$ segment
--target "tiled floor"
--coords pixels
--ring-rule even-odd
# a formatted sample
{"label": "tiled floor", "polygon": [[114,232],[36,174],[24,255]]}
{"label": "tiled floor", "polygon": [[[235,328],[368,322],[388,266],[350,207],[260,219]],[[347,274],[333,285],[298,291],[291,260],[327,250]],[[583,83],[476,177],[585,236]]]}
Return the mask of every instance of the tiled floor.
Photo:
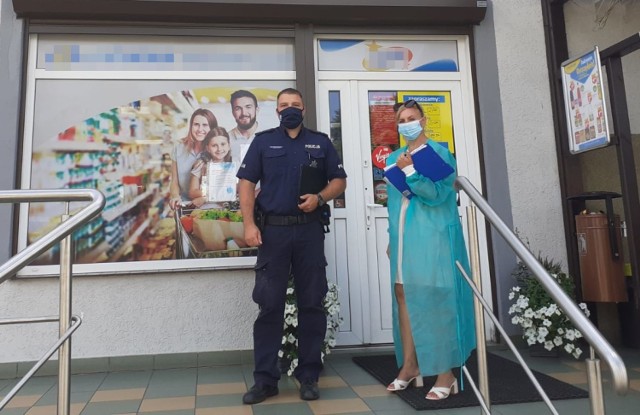
{"label": "tiled floor", "polygon": [[[280,394],[258,405],[250,406],[240,404],[242,395],[252,384],[252,367],[248,365],[237,365],[159,370],[98,373],[72,376],[71,395],[71,413],[85,415],[143,414],[157,415],[307,415],[352,414],[403,415],[417,413],[399,398],[387,392],[383,386],[352,362],[351,357],[368,351],[339,350],[329,356],[320,382],[321,400],[308,402],[299,400],[296,383],[285,376],[280,382]],[[57,394],[56,377],[34,377],[2,412],[1,415],[55,415]],[[639,414],[640,402],[640,350],[621,350],[621,354],[627,364],[631,388],[627,396],[621,397],[613,393],[605,367],[603,371],[606,410],[609,415]],[[586,389],[586,378],[584,363],[557,358],[528,358],[531,368]],[[497,405],[492,408],[492,413],[500,415],[534,415],[550,413],[542,403]],[[584,415],[589,413],[589,403],[587,399],[554,401],[559,414]],[[480,407],[420,412],[429,415],[452,415],[481,414]],[[8,392],[18,380],[0,380],[0,398]],[[510,358],[510,353],[494,349],[494,352]]]}

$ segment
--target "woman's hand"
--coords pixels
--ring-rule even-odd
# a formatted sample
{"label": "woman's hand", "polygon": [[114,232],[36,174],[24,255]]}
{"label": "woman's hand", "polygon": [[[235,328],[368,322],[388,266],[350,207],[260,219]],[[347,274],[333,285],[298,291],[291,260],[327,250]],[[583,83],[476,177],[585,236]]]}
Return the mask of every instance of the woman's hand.
{"label": "woman's hand", "polygon": [[400,155],[396,161],[396,165],[401,169],[405,167],[413,164],[412,157],[411,159],[411,154],[408,152],[404,152],[404,153]]}
{"label": "woman's hand", "polygon": [[169,206],[172,208],[170,209],[176,210],[182,203],[182,201],[180,197],[172,197],[169,201]]}

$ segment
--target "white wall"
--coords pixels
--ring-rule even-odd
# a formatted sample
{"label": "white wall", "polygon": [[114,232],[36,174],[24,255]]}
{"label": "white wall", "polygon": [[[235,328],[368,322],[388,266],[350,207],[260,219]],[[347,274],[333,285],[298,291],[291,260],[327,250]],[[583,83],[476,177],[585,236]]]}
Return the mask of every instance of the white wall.
{"label": "white wall", "polygon": [[565,240],[555,142],[541,7],[540,3],[529,0],[494,0],[492,4],[495,26],[496,45],[508,180],[512,206],[513,224],[523,238],[527,238],[534,254],[541,250],[543,255],[566,263]]}
{"label": "white wall", "polygon": [[[74,358],[105,357],[252,349],[252,326],[258,310],[251,298],[254,280],[253,270],[240,271],[218,271],[126,276],[75,277],[73,281],[73,314],[83,313],[83,323],[73,336],[72,351]],[[57,278],[38,278],[7,281],[0,286],[0,318],[18,318],[44,316],[57,314],[58,301]],[[57,339],[57,323],[43,323],[23,326],[0,326],[0,363],[38,360]]]}

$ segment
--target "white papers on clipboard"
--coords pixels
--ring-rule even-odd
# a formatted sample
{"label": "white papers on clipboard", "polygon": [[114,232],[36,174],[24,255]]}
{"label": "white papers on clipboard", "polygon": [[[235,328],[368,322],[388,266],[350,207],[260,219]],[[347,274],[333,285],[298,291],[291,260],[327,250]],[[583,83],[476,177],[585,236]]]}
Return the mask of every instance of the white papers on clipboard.
{"label": "white papers on clipboard", "polygon": [[204,195],[208,202],[224,202],[236,200],[236,186],[237,182],[236,173],[236,163],[230,162],[225,162],[219,163],[209,162],[207,165],[207,174],[203,179],[202,188]]}

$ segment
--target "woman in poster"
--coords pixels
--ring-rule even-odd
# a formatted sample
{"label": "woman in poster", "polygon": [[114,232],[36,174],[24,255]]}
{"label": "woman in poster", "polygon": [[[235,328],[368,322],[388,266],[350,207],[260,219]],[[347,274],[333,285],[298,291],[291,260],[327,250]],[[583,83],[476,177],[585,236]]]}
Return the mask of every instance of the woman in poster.
{"label": "woman in poster", "polygon": [[217,127],[218,123],[216,118],[211,111],[201,108],[195,110],[190,119],[187,136],[182,139],[175,145],[171,156],[172,162],[170,190],[170,207],[174,209],[185,201],[189,201],[189,187],[191,176],[191,171],[194,164],[203,148],[202,143],[210,130]]}
{"label": "woman in poster", "polygon": [[[424,398],[431,400],[440,400],[458,392],[458,383],[451,369],[463,365],[475,347],[475,337],[472,296],[471,291],[455,264],[457,260],[468,270],[467,254],[458,213],[454,186],[456,162],[447,148],[427,138],[424,132],[426,121],[422,108],[412,99],[397,107],[396,120],[398,132],[406,138],[407,144],[392,153],[387,160],[388,165],[395,163],[406,175],[405,180],[414,196],[409,200],[394,186],[388,186],[387,201],[389,216],[389,248],[391,284],[393,303],[393,331],[397,363],[401,367],[396,379],[386,389],[390,391],[404,390],[413,383],[422,387],[422,376],[437,376],[437,380]],[[430,146],[454,171],[446,177],[435,182],[415,171],[410,153],[423,144]]]}

